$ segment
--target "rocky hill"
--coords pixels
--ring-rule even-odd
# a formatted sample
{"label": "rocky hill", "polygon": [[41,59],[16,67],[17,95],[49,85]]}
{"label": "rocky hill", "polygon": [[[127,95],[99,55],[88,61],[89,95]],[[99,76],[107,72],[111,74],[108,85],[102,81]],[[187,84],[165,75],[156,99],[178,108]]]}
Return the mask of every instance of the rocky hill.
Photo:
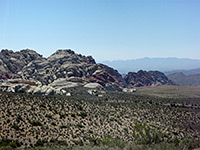
{"label": "rocky hill", "polygon": [[130,88],[140,86],[147,86],[169,84],[173,84],[163,73],[156,71],[144,72],[146,71],[140,71],[137,73],[129,73],[123,78],[120,73],[116,70],[103,64],[97,64],[94,59],[90,56],[85,56],[78,54],[71,50],[59,50],[54,53],[50,57],[46,58],[32,50],[26,49],[18,52],[14,52],[10,50],[2,50],[0,53],[0,80],[1,78],[0,85],[1,90],[5,91],[16,92],[24,92],[34,94],[45,94],[47,95],[56,93],[57,94],[67,94],[68,88],[81,87],[92,88],[99,89],[117,91],[122,91],[122,89],[126,87]]}
{"label": "rocky hill", "polygon": [[169,79],[174,81],[178,84],[182,86],[199,86],[200,84],[200,74],[194,74],[186,75],[181,72],[177,72],[172,74],[171,74],[167,76]]}
{"label": "rocky hill", "polygon": [[148,71],[150,72],[140,70],[140,71],[136,72],[138,73],[133,72],[129,72],[124,78],[126,84],[128,88],[136,87],[147,86],[164,85],[175,85],[175,83],[167,78],[164,74],[164,73],[157,71]]}

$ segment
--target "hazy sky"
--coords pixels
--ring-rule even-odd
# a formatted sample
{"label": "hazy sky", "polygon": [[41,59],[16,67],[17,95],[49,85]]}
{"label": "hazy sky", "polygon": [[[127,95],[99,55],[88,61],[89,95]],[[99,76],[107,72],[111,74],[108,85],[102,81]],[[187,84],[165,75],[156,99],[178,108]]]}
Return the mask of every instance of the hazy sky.
{"label": "hazy sky", "polygon": [[58,49],[71,49],[78,53],[87,55],[91,55],[98,61],[107,60],[132,59],[144,57],[181,57],[200,59],[200,0],[0,0],[0,49],[11,49],[15,51],[27,48],[33,49],[47,57]]}

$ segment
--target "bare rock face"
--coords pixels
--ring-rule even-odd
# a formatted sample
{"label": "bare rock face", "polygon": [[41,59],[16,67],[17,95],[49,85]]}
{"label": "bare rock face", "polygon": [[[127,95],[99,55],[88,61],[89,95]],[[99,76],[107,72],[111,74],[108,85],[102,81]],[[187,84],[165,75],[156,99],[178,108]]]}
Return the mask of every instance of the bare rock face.
{"label": "bare rock face", "polygon": [[116,70],[103,64],[98,64],[100,68],[106,72],[107,72],[113,77],[114,77],[115,82],[119,84],[120,86],[125,87],[125,82],[121,74]]}
{"label": "bare rock face", "polygon": [[26,65],[30,62],[37,59],[41,59],[42,57],[42,55],[37,54],[35,51],[26,49],[28,50],[22,50],[19,52],[14,52],[11,50],[2,50],[0,53],[0,67],[1,71],[12,74],[16,74],[18,72]]}
{"label": "bare rock face", "polygon": [[[83,86],[89,83],[97,83],[104,87],[109,84],[114,85],[109,83],[115,83],[115,87],[121,85],[123,79],[119,73],[115,70],[111,68],[101,64],[96,64],[95,60],[90,56],[85,56],[78,54],[71,50],[67,49],[68,50],[59,50],[57,51],[49,57],[45,58],[38,54],[34,51],[30,50],[23,50],[19,52],[15,52],[7,50],[1,50],[0,61],[0,79],[6,80],[7,79],[12,79],[25,81],[40,82],[42,85],[36,85],[36,87],[32,86],[29,88],[27,88],[28,93],[37,94],[55,93],[59,93],[58,91],[68,88],[80,86]],[[17,83],[8,83],[15,87]],[[46,86],[53,87],[51,88],[45,88]],[[12,91],[18,91],[16,90],[9,90]]]}
{"label": "bare rock face", "polygon": [[148,71],[150,72],[140,70],[140,71],[136,72],[138,73],[133,72],[129,72],[124,78],[124,79],[126,83],[128,88],[139,87],[144,86],[148,86],[163,85],[167,84],[168,85],[175,85],[175,83],[167,78],[164,74],[164,73],[157,71]]}
{"label": "bare rock face", "polygon": [[87,57],[80,54],[77,54],[73,51],[69,49],[65,50],[58,50],[48,58],[48,61],[53,62],[59,63],[61,64],[65,63],[64,64],[68,63],[66,64],[79,64],[83,63],[88,64],[96,64],[94,59],[90,56]]}

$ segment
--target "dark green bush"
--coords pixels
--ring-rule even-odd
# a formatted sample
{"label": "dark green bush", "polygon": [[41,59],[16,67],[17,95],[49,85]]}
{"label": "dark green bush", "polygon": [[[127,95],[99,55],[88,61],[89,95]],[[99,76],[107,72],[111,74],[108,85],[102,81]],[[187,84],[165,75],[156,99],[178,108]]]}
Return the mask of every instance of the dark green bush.
{"label": "dark green bush", "polygon": [[96,137],[93,136],[89,138],[90,143],[92,143],[94,145],[100,145],[100,139]]}
{"label": "dark green bush", "polygon": [[78,129],[79,128],[83,128],[84,126],[83,125],[79,123],[80,124],[77,124]]}
{"label": "dark green bush", "polygon": [[61,125],[60,127],[61,129],[66,128],[68,127],[65,125]]}
{"label": "dark green bush", "polygon": [[94,145],[98,146],[102,145],[110,147],[114,147],[123,148],[125,145],[127,143],[122,140],[118,138],[112,138],[111,136],[107,136],[103,138],[91,137],[89,139],[90,143],[92,143]]}
{"label": "dark green bush", "polygon": [[13,148],[17,148],[18,147],[16,143],[17,142],[10,142],[8,146],[11,146]]}
{"label": "dark green bush", "polygon": [[56,123],[54,122],[50,123],[54,126],[56,126]]}
{"label": "dark green bush", "polygon": [[40,139],[38,139],[35,145],[36,146],[44,146],[44,142]]}
{"label": "dark green bush", "polygon": [[24,120],[22,118],[19,114],[19,116],[17,116],[16,120],[19,124],[19,122]]}
{"label": "dark green bush", "polygon": [[75,118],[76,116],[76,115],[72,113],[71,116]]}
{"label": "dark green bush", "polygon": [[10,119],[7,119],[7,123],[10,123]]}
{"label": "dark green bush", "polygon": [[16,130],[20,130],[19,126],[18,126],[15,122],[12,127],[13,128]]}
{"label": "dark green bush", "polygon": [[1,139],[0,142],[0,147],[4,147],[9,146],[13,148],[16,148],[21,146],[23,144],[17,141],[15,141],[8,139]]}
{"label": "dark green bush", "polygon": [[37,121],[31,121],[31,125],[36,126],[42,126],[41,122]]}
{"label": "dark green bush", "polygon": [[155,129],[156,128],[151,127],[145,123],[135,123],[135,126],[133,128],[133,135],[135,139],[135,142],[138,144],[145,144],[145,145],[149,144],[153,144],[162,142],[164,139],[165,134],[160,131]]}
{"label": "dark green bush", "polygon": [[122,140],[118,138],[112,138],[111,136],[107,136],[103,138],[102,137],[101,142],[102,144],[107,146],[110,147],[116,147],[123,148],[124,147],[126,143]]}
{"label": "dark green bush", "polygon": [[80,112],[79,116],[81,116],[83,118],[87,117],[87,113],[85,112]]}
{"label": "dark green bush", "polygon": [[66,115],[61,113],[58,115],[60,115],[60,119],[66,118],[65,117]]}

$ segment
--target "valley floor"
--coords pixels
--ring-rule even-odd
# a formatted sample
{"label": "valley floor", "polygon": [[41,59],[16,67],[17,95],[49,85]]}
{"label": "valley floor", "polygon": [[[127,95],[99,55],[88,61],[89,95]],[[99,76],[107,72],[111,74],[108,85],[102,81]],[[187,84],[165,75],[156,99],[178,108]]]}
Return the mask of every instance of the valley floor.
{"label": "valley floor", "polygon": [[200,135],[200,98],[196,97],[177,97],[173,98],[166,96],[165,97],[151,96],[145,94],[141,94],[141,89],[138,89],[138,93],[107,92],[101,97],[87,94],[87,92],[81,91],[81,94],[76,93],[70,97],[58,96],[47,96],[19,94],[15,93],[0,92],[0,146],[18,147],[21,149],[40,149],[53,148],[64,149],[79,149],[80,145],[84,149],[130,149],[131,147],[137,149],[158,149],[191,149],[199,147]]}

